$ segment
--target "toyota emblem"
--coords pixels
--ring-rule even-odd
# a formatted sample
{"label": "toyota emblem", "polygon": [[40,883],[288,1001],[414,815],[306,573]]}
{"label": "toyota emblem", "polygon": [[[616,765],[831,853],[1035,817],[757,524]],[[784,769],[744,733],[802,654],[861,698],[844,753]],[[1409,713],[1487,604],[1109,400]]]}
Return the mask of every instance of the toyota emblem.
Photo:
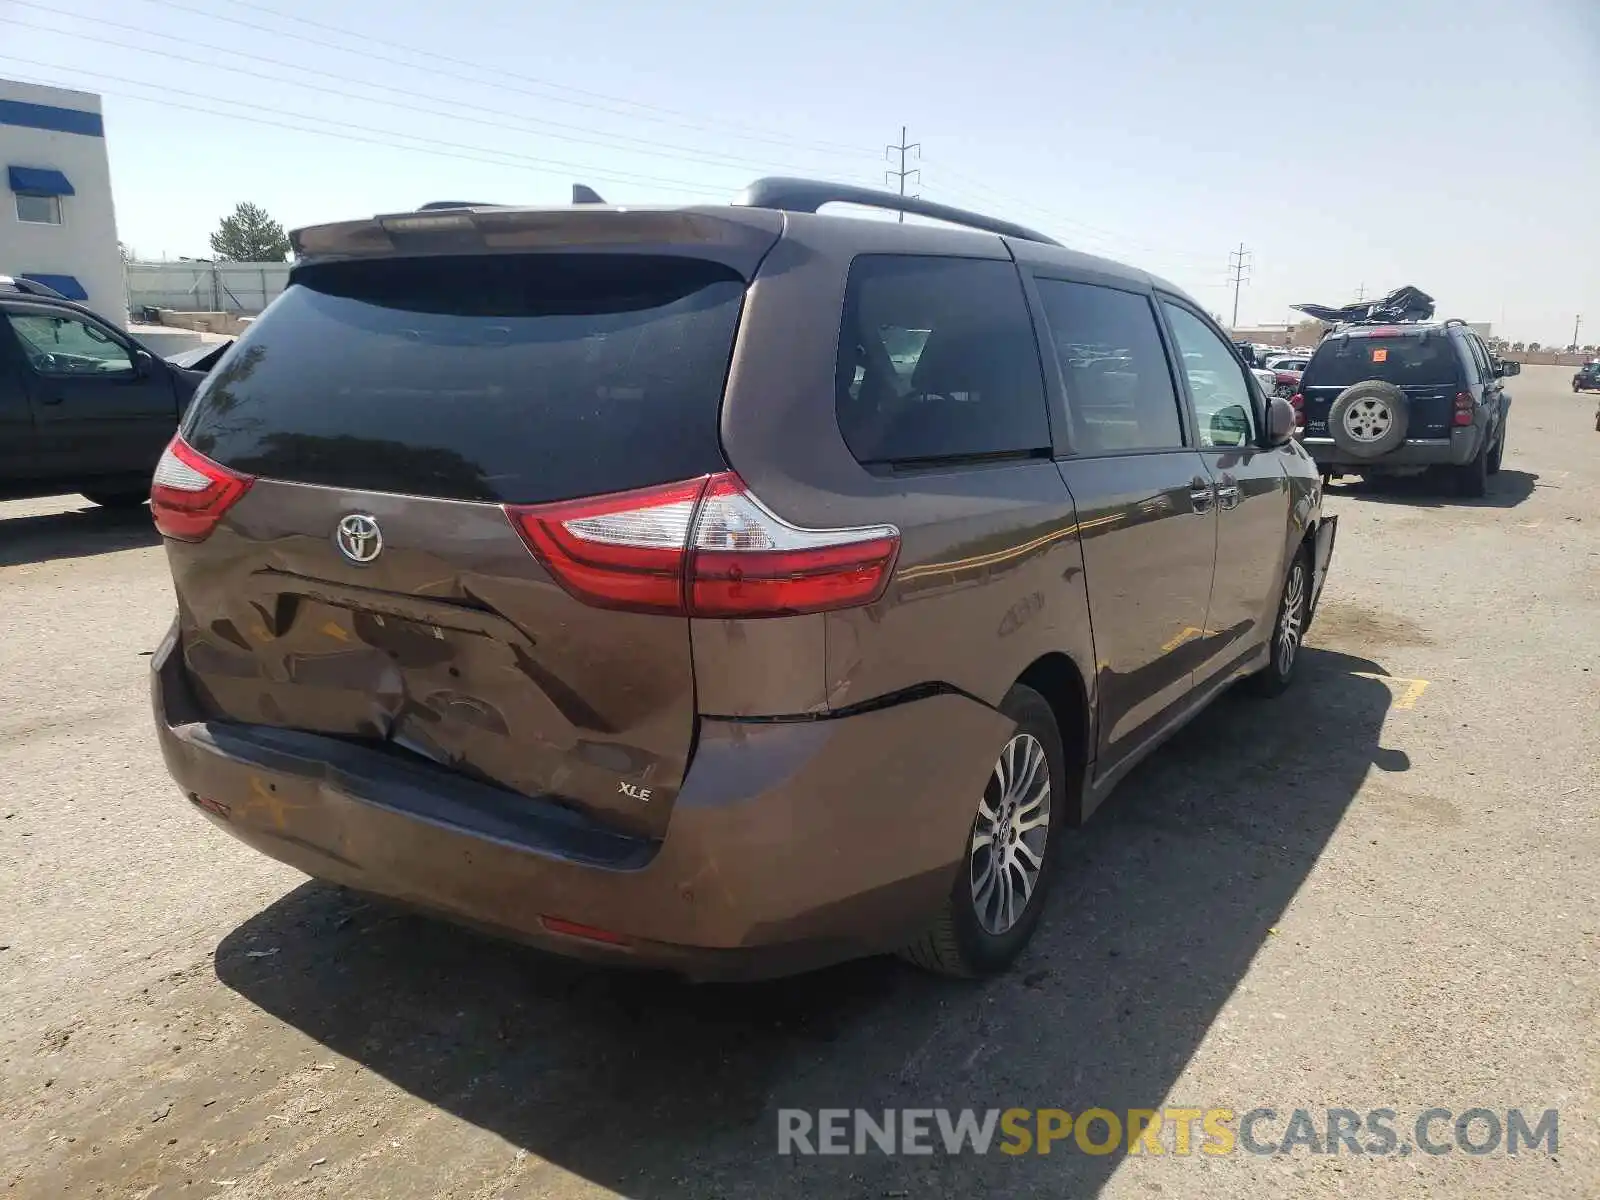
{"label": "toyota emblem", "polygon": [[342,555],[356,565],[367,565],[376,560],[383,548],[382,534],[378,523],[372,516],[364,514],[350,514],[340,519],[335,534],[335,542]]}

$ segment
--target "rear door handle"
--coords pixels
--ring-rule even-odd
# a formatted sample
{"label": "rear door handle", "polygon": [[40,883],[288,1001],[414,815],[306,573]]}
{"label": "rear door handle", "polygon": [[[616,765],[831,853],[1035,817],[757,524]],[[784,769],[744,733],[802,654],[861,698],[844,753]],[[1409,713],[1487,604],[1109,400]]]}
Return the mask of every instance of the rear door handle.
{"label": "rear door handle", "polygon": [[1216,496],[1220,507],[1226,510],[1237,507],[1240,500],[1241,490],[1237,484],[1226,484],[1216,488]]}

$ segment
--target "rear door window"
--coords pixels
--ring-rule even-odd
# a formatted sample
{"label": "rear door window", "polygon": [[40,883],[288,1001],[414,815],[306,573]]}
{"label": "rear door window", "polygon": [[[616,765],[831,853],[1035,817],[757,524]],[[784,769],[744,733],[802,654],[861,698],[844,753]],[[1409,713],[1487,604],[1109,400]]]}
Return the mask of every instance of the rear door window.
{"label": "rear door window", "polygon": [[1436,332],[1427,336],[1414,335],[1351,337],[1330,336],[1320,346],[1305,373],[1303,384],[1308,387],[1346,387],[1359,381],[1378,380],[1398,385],[1455,386],[1461,367],[1450,338]]}
{"label": "rear door window", "polygon": [[848,281],[836,370],[836,409],[841,433],[856,459],[868,466],[969,461],[1049,451],[1050,437],[1039,354],[1019,276],[1011,262],[923,256],[862,255],[854,259]]}
{"label": "rear door window", "polygon": [[1179,407],[1168,361],[1148,297],[1101,286],[1040,278],[1037,284],[1053,347],[1061,369],[1075,450],[1089,455],[1182,447],[1183,438]]}
{"label": "rear door window", "polygon": [[533,503],[623,490],[688,478],[723,468],[717,425],[745,284],[724,267],[695,259],[622,255],[515,256],[386,260],[306,268],[210,374],[186,421],[185,435],[197,450],[230,467],[259,476],[339,487],[476,501]]}

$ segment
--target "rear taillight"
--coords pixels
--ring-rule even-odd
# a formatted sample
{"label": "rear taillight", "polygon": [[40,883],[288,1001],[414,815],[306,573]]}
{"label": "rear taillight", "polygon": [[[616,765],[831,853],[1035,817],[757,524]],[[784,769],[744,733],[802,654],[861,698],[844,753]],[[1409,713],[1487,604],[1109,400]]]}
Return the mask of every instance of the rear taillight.
{"label": "rear taillight", "polygon": [[155,524],[162,535],[183,541],[201,541],[210,535],[222,517],[250,488],[255,479],[221,466],[193,449],[178,436],[174,436],[158,463],[152,481],[150,504]]}
{"label": "rear taillight", "polygon": [[1473,424],[1473,411],[1474,403],[1472,395],[1466,392],[1461,392],[1456,395],[1454,402],[1453,425],[1458,426],[1469,426]]}
{"label": "rear taillight", "polygon": [[883,594],[900,542],[895,527],[808,529],[790,524],[766,509],[733,471],[695,480],[591,499],[536,506],[507,506],[508,515],[532,551],[571,595],[593,606],[626,610],[714,617],[760,617],[819,612],[868,604]]}
{"label": "rear taillight", "polygon": [[1294,422],[1296,428],[1304,428],[1306,421],[1304,407],[1304,396],[1300,393],[1295,393],[1289,397],[1289,402],[1295,411]]}

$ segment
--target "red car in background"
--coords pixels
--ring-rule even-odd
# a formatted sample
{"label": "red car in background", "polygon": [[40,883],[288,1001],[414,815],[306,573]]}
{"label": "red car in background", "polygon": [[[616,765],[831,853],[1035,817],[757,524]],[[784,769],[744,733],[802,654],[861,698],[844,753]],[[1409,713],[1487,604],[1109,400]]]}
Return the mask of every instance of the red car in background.
{"label": "red car in background", "polygon": [[1310,355],[1286,355],[1269,359],[1266,364],[1266,368],[1275,374],[1276,382],[1273,394],[1287,398],[1300,391],[1300,382]]}

